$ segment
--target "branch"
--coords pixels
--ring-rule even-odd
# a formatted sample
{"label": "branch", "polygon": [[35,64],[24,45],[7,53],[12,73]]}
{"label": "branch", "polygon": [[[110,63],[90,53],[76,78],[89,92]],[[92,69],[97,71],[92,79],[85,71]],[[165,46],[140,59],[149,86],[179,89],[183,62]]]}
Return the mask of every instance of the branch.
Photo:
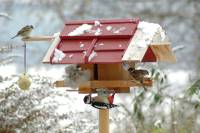
{"label": "branch", "polygon": [[0,17],[3,17],[7,19],[12,20],[13,18],[9,15],[7,13],[1,12],[0,15]]}

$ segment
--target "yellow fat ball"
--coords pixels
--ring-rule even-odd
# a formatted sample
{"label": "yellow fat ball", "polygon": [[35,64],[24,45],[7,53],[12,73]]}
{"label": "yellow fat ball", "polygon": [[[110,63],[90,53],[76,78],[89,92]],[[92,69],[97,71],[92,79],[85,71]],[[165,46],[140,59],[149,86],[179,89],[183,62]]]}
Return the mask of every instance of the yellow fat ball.
{"label": "yellow fat ball", "polygon": [[23,74],[19,76],[18,83],[19,88],[23,90],[28,90],[31,84],[31,82],[28,75],[25,73],[23,73]]}

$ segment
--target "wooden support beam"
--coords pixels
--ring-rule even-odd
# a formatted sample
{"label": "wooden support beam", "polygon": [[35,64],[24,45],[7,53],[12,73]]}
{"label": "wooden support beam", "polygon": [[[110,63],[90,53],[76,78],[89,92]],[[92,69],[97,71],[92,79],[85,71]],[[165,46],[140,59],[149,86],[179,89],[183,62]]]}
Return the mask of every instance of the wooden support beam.
{"label": "wooden support beam", "polygon": [[51,55],[56,47],[60,41],[60,36],[59,38],[60,33],[58,33],[58,35],[53,39],[52,43],[45,56],[44,57],[42,62],[45,63],[50,63],[50,59]]}
{"label": "wooden support beam", "polygon": [[158,61],[173,62],[173,63],[176,62],[176,58],[174,54],[173,55],[172,50],[169,44],[160,44],[154,43],[156,44],[151,44],[150,47],[151,48],[153,52],[156,57],[156,58]]}
{"label": "wooden support beam", "polygon": [[[128,93],[130,92],[130,88],[129,87],[139,86],[143,86],[138,82],[135,82],[131,80],[112,80],[106,81],[104,80],[100,81],[102,80],[98,81],[100,80],[96,80],[92,81],[89,81],[84,83],[79,86],[79,93],[86,93],[84,94],[91,93],[96,93],[96,88],[106,88],[110,90],[114,90],[117,93]],[[148,78],[146,78],[144,82],[144,84],[147,88],[148,87],[152,86],[152,80]],[[55,83],[56,87],[66,87],[63,80],[59,81],[56,81]]]}
{"label": "wooden support beam", "polygon": [[22,38],[22,40],[27,42],[36,41],[50,41],[56,37],[53,36],[29,36],[31,37]]}
{"label": "wooden support beam", "polygon": [[54,85],[57,87],[65,87],[64,82],[64,80],[62,80],[54,82]]}
{"label": "wooden support beam", "polygon": [[109,133],[109,110],[107,109],[100,109],[99,112],[99,133]]}
{"label": "wooden support beam", "polygon": [[[133,80],[124,80],[126,81],[120,80],[114,80],[110,81],[89,81],[85,83],[80,85],[79,88],[79,93],[86,93],[84,94],[91,93],[96,93],[96,88],[107,88],[109,90],[113,90],[117,93],[128,93],[130,92],[130,88],[128,87],[132,87],[137,86],[141,87],[142,86],[138,81],[137,83],[132,81]],[[144,84],[147,88],[148,87],[152,86],[152,79],[151,81],[148,77],[146,80],[145,78]]]}

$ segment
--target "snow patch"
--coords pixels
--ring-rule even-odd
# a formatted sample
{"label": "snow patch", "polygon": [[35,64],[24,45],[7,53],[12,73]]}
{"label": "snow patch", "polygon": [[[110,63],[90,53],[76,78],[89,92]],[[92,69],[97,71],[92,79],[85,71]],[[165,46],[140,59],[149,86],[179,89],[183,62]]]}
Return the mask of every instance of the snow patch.
{"label": "snow patch", "polygon": [[55,49],[54,52],[53,62],[57,62],[62,61],[62,59],[66,56],[61,50]]}
{"label": "snow patch", "polygon": [[101,35],[102,34],[102,30],[99,28],[97,28],[97,29],[94,34],[95,34],[95,36]]}
{"label": "snow patch", "polygon": [[147,44],[145,40],[140,40],[139,42],[138,40],[137,46],[140,48],[146,48],[148,44],[148,42]]}
{"label": "snow patch", "polygon": [[146,22],[143,21],[139,23],[137,28],[139,28],[136,30],[140,30],[142,33],[141,40],[139,40],[137,44],[138,44],[138,47],[147,47],[152,41],[153,43],[153,40],[156,34],[159,34],[160,36],[160,40],[158,41],[164,41],[166,38],[165,32],[159,24]]}
{"label": "snow patch", "polygon": [[16,73],[16,66],[14,65],[7,65],[3,66],[4,65],[0,66],[0,76],[6,76],[4,77],[9,76],[10,76],[15,73]]}
{"label": "snow patch", "polygon": [[80,46],[80,48],[83,48],[85,44],[81,43]]}
{"label": "snow patch", "polygon": [[87,52],[88,51],[83,51],[84,56],[86,56]]}
{"label": "snow patch", "polygon": [[73,54],[71,54],[70,53],[69,58],[72,58],[73,56]]}
{"label": "snow patch", "polygon": [[105,44],[101,43],[98,45],[102,46]]}
{"label": "snow patch", "polygon": [[97,54],[94,50],[90,55],[88,59],[89,63],[95,56],[96,58]]}
{"label": "snow patch", "polygon": [[81,35],[88,32],[92,29],[93,26],[88,24],[83,24],[68,34],[70,36],[76,36]]}
{"label": "snow patch", "polygon": [[118,34],[126,29],[125,27],[120,27],[120,28],[113,31],[113,33]]}
{"label": "snow patch", "polygon": [[101,26],[101,25],[100,21],[98,21],[96,20],[94,24],[96,26]]}
{"label": "snow patch", "polygon": [[189,79],[189,74],[192,72],[188,71],[178,70],[180,71],[173,71],[169,72],[168,77],[168,79],[169,83],[179,85],[177,86],[186,85],[188,83]]}
{"label": "snow patch", "polygon": [[107,31],[111,31],[112,30],[112,26],[107,26],[106,29]]}

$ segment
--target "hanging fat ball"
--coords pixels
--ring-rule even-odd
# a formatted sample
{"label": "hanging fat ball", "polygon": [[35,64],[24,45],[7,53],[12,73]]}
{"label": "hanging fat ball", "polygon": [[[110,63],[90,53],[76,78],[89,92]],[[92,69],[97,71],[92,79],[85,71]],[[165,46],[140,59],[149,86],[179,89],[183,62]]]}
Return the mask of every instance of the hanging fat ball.
{"label": "hanging fat ball", "polygon": [[128,69],[129,74],[135,79],[135,80],[140,82],[145,90],[147,90],[145,86],[144,87],[144,82],[145,76],[148,76],[149,74],[150,73],[146,70],[140,69],[137,70],[131,67],[129,68]]}
{"label": "hanging fat ball", "polygon": [[24,90],[28,90],[31,84],[31,82],[28,75],[25,73],[23,73],[23,74],[19,76],[18,82],[17,82],[20,89]]}
{"label": "hanging fat ball", "polygon": [[15,36],[10,39],[14,39],[15,37],[22,36],[20,37],[24,38],[28,37],[34,28],[32,25],[28,25],[24,27],[20,30],[19,30]]}

